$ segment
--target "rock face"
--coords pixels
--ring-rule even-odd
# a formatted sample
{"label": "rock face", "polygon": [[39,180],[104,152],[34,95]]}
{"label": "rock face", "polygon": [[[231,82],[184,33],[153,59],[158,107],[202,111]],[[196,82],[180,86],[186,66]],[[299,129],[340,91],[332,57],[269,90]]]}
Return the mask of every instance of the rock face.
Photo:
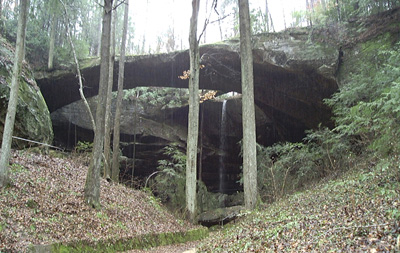
{"label": "rock face", "polygon": [[[158,165],[158,160],[165,159],[162,148],[171,143],[176,143],[183,151],[186,145],[188,108],[187,101],[187,92],[169,88],[167,94],[175,93],[169,99],[173,97],[175,102],[168,101],[172,105],[166,105],[167,99],[161,99],[160,101],[150,100],[145,96],[134,97],[123,100],[121,123],[122,143],[122,155],[133,158],[133,150],[135,150],[135,172],[139,175],[147,175],[155,170]],[[237,184],[241,161],[238,157],[240,150],[238,143],[242,139],[241,104],[241,96],[234,96],[225,101],[221,100],[208,100],[201,104],[200,109],[203,116],[200,121],[201,142],[203,171],[202,176],[212,191],[218,191],[218,177],[215,177],[215,172],[219,170],[221,156],[225,156],[224,161],[226,168],[225,176],[230,179],[226,181],[226,191],[235,192],[239,186]],[[74,147],[76,140],[92,141],[92,126],[82,101],[77,101],[61,108],[51,114],[55,133],[55,140],[57,145]],[[271,122],[260,108],[256,107],[256,122],[260,131],[264,131]],[[225,102],[225,147],[221,148],[222,107]],[[96,96],[87,100],[94,114],[96,103]],[[115,114],[115,99],[113,99],[111,111]],[[130,166],[129,162],[123,161],[124,167]],[[136,145],[133,144],[136,137]],[[129,171],[125,172],[130,175]]]}
{"label": "rock face", "polygon": [[[32,140],[52,144],[53,136],[52,124],[46,103],[34,79],[33,74],[28,65],[24,63],[22,69],[19,91],[17,112],[14,129],[14,136],[25,138]],[[14,49],[4,39],[0,37],[0,132],[3,133],[5,117],[7,112],[8,100],[10,90],[14,53]],[[30,144],[29,143],[17,140],[13,140],[13,147],[23,147]]]}

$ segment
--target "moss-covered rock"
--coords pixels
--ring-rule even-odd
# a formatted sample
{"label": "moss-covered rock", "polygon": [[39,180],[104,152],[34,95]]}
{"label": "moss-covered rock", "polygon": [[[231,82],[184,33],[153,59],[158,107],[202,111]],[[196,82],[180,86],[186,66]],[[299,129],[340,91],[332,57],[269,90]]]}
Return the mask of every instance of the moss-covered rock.
{"label": "moss-covered rock", "polygon": [[43,253],[46,252],[111,252],[124,251],[134,249],[143,249],[160,246],[181,243],[203,239],[208,236],[208,229],[203,227],[200,228],[183,232],[171,232],[156,234],[145,234],[130,238],[118,238],[120,239],[112,238],[107,240],[93,241],[84,241],[68,242],[62,243],[62,242],[49,245],[32,245],[29,250],[29,252]]}
{"label": "moss-covered rock", "polygon": [[[19,80],[20,84],[19,89],[17,113],[14,128],[14,136],[25,138],[36,141],[47,143],[51,143],[53,139],[53,134],[52,125],[48,108],[39,88],[36,83],[31,70],[28,64],[24,62]],[[12,74],[12,70],[14,54],[14,50],[10,44],[5,39],[0,37],[0,133],[4,132],[3,131],[5,119],[8,103]],[[25,142],[14,140],[13,143],[13,147],[23,147],[28,144]]]}

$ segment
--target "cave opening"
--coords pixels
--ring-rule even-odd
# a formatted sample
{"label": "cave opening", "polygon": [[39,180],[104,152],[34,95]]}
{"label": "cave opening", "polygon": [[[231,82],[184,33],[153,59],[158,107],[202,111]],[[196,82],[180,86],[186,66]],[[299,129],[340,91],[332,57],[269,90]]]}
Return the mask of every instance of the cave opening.
{"label": "cave opening", "polygon": [[[167,146],[173,144],[181,151],[185,153],[188,107],[186,100],[188,94],[186,89],[170,88],[147,88],[132,96],[126,95],[127,100],[123,104],[125,126],[122,126],[121,137],[121,160],[120,181],[128,185],[138,188],[142,188],[148,177],[158,170],[160,160],[169,160],[163,149]],[[299,142],[305,135],[305,130],[317,126],[316,122],[329,125],[330,112],[321,101],[327,95],[318,93],[308,102],[306,98],[317,86],[321,86],[320,79],[311,78],[306,74],[281,73],[277,74],[265,73],[264,68],[261,73],[269,78],[259,79],[260,73],[255,80],[255,99],[257,139],[257,143],[264,146],[269,146],[280,141]],[[207,97],[200,105],[198,179],[204,182],[209,192],[231,195],[244,191],[240,183],[242,160],[240,142],[242,138],[242,115],[241,94],[236,91],[218,91],[202,90],[201,96]],[[93,140],[93,132],[85,120],[81,102],[77,101],[61,108],[52,113],[56,144],[71,149],[80,141],[85,141],[89,142]],[[166,98],[159,101],[150,94],[155,91]],[[326,93],[333,93],[334,88],[327,86],[332,89]],[[116,111],[113,100],[112,112]],[[306,122],[312,117],[315,122]],[[260,71],[257,65],[254,71]],[[134,94],[128,90],[126,94]],[[91,107],[95,104],[92,100]],[[309,113],[314,115],[304,115]]]}

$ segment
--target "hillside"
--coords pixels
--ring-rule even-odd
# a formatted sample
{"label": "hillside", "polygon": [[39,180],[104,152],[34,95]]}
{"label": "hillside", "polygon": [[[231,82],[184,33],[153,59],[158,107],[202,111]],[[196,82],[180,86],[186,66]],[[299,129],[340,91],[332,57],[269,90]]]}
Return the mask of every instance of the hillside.
{"label": "hillside", "polygon": [[[178,220],[166,211],[155,198],[147,193],[102,181],[102,210],[93,210],[85,205],[82,194],[85,180],[86,167],[78,159],[64,158],[33,153],[28,151],[14,151],[12,159],[12,186],[2,190],[0,201],[1,214],[0,219],[0,252],[26,252],[31,244],[48,244],[59,242],[78,251],[89,245],[85,250],[96,249],[126,250],[128,240],[120,240],[124,238],[139,238],[136,246],[131,248],[141,248],[186,241],[187,239],[170,240],[152,241],[151,237],[143,238],[139,236],[170,232],[183,232],[197,228],[184,221]],[[264,205],[254,212],[244,213],[240,220],[227,225],[202,241],[198,247],[197,252],[257,252],[272,251],[309,252],[350,252],[358,251],[379,252],[394,252],[400,248],[400,177],[398,157],[391,160],[366,159],[361,163],[356,164],[350,171],[335,179],[326,179],[304,191],[289,196],[270,205]],[[193,242],[183,245],[155,248],[149,252],[170,252],[196,246]],[[199,239],[201,232],[191,236],[190,239]],[[114,247],[124,241],[126,246]],[[59,244],[57,250],[63,250]]]}
{"label": "hillside", "polygon": [[303,192],[297,193],[270,205],[261,206],[258,210],[248,214],[237,223],[230,225],[206,239],[200,247],[199,252],[263,252],[268,251],[311,252],[398,252],[400,247],[400,179],[399,161],[397,157],[391,161],[370,161],[357,165],[358,169],[353,169],[339,178],[321,183]]}
{"label": "hillside", "polygon": [[[12,185],[5,189],[1,189],[0,200],[0,252],[26,252],[30,245],[61,243],[65,246],[70,246],[80,251],[80,247],[90,245],[104,250],[108,247],[113,247],[117,244],[123,244],[112,250],[147,247],[155,245],[186,241],[204,235],[204,230],[192,230],[198,228],[184,221],[179,220],[166,211],[154,197],[142,191],[130,189],[124,186],[110,183],[102,179],[101,184],[101,210],[95,210],[85,205],[83,193],[87,169],[78,159],[66,158],[57,158],[53,156],[38,154],[27,151],[14,151],[12,157],[11,173]],[[152,235],[164,233],[159,239]],[[191,229],[191,233],[185,233]],[[61,248],[60,244],[55,246]]]}

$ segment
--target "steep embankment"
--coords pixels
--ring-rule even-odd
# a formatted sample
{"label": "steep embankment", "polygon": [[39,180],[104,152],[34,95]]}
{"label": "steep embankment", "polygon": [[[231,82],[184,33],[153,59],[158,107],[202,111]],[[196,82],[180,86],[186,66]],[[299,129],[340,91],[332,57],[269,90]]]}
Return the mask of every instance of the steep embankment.
{"label": "steep embankment", "polygon": [[0,252],[22,252],[33,249],[33,245],[48,245],[34,248],[47,252],[53,250],[73,250],[89,252],[96,249],[109,250],[123,250],[161,245],[198,239],[206,235],[206,230],[177,219],[167,212],[154,197],[141,191],[134,190],[102,180],[101,185],[101,210],[95,210],[88,207],[85,203],[83,194],[87,167],[71,159],[65,159],[22,151],[15,151],[12,158],[11,173],[12,185],[0,191]]}
{"label": "steep embankment", "polygon": [[263,206],[258,210],[249,214],[239,222],[216,233],[205,240],[200,248],[200,252],[263,252],[268,251],[313,252],[396,252],[400,250],[400,180],[399,157],[389,161],[377,161],[377,165],[372,161],[359,164],[358,168],[346,174],[340,178],[322,183],[306,191],[292,195],[285,199],[280,200],[269,206]]}

